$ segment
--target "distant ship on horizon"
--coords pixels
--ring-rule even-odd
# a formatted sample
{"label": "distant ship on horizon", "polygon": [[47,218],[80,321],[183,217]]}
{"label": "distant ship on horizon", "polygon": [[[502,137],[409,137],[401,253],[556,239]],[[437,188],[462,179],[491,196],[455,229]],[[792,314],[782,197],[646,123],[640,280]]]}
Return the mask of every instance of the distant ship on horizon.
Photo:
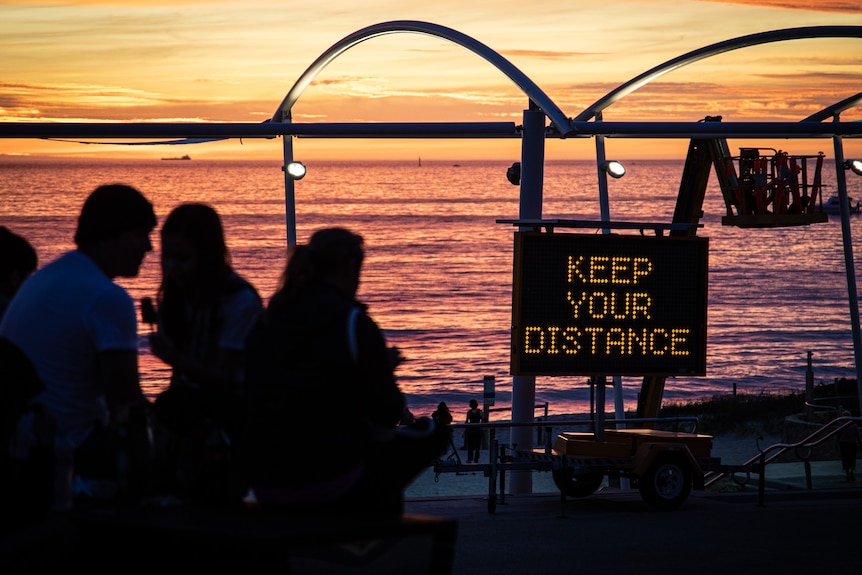
{"label": "distant ship on horizon", "polygon": [[164,160],[191,160],[190,156],[188,155],[184,155],[180,157],[166,157],[160,159]]}

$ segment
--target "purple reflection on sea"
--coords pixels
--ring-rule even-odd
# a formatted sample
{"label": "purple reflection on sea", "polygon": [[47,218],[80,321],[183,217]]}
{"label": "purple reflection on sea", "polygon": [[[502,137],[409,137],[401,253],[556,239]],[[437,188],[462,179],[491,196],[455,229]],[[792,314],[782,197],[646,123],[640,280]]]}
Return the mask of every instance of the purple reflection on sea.
{"label": "purple reflection on sea", "polygon": [[[389,162],[362,165],[362,178],[351,177],[357,164],[329,162],[309,163],[309,176],[296,184],[299,241],[321,226],[344,225],[364,235],[369,249],[360,295],[393,344],[401,347],[408,360],[397,372],[413,412],[427,416],[442,399],[457,413],[466,411],[469,398],[482,399],[484,375],[495,375],[497,408],[510,406],[509,344],[513,227],[495,222],[518,217],[518,189],[504,178],[509,162],[461,162],[458,168],[449,163],[423,161],[423,165]],[[840,226],[836,216],[824,224],[782,229],[739,229],[720,225],[725,208],[713,176],[706,198],[700,235],[710,237],[707,376],[667,379],[665,400],[701,398],[736,390],[751,393],[804,390],[807,351],[812,350],[816,382],[855,374]],[[0,223],[27,237],[36,246],[42,264],[70,248],[77,213],[86,195],[99,184],[118,181],[137,186],[153,201],[161,218],[182,201],[209,201],[223,215],[235,265],[266,297],[274,290],[284,262],[285,234],[282,174],[279,161],[216,161],[169,162],[134,160],[0,158]],[[629,162],[627,177],[609,182],[611,219],[667,222],[672,218],[683,161]],[[594,162],[547,162],[543,215],[548,218],[600,219]],[[537,377],[537,403],[548,402],[551,414],[586,411],[590,403],[587,376]],[[154,234],[155,253],[149,255],[138,278],[122,281],[135,298],[154,296],[158,281],[158,236]],[[155,395],[166,383],[169,371],[147,351],[142,325],[141,371],[148,393]],[[625,407],[634,407],[641,378],[623,377]],[[862,198],[862,178],[849,178],[849,195]],[[852,237],[862,239],[862,218],[852,219]],[[825,190],[834,189],[834,173],[824,171]]]}

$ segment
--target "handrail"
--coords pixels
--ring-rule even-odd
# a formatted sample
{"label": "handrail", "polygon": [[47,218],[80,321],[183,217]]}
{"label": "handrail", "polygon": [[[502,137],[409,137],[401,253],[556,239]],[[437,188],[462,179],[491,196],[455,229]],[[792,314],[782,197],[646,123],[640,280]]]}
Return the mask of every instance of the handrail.
{"label": "handrail", "polygon": [[[857,401],[857,395],[843,395],[841,396],[826,396],[815,398],[804,403],[804,408],[813,408],[825,411],[835,411],[839,409],[844,409],[842,404],[837,403],[838,401],[845,400],[850,400]],[[836,405],[830,405],[828,404],[835,401]]]}
{"label": "handrail", "polygon": [[[481,428],[491,428],[495,429],[517,427],[544,427],[577,426],[586,427],[595,425],[596,421],[591,419],[550,420],[544,419],[540,421],[524,422],[505,421],[474,423],[453,423],[448,425],[452,429]],[[654,423],[659,422],[672,423],[689,422],[694,424],[692,433],[696,430],[699,419],[695,416],[682,416],[680,417],[634,418],[612,419],[605,419],[604,423],[610,427],[617,424],[644,423]]]}
{"label": "handrail", "polygon": [[[794,443],[776,443],[762,450],[759,454],[748,459],[742,466],[748,466],[758,463],[762,457],[764,466],[774,461],[792,449],[805,465],[807,486],[811,490],[811,476],[810,459],[813,449],[834,436],[853,422],[862,422],[862,417],[843,416],[834,419],[819,427],[813,432],[798,442]],[[706,488],[728,475],[728,472],[718,472],[713,474],[708,472],[704,484]]]}
{"label": "handrail", "polygon": [[[813,449],[833,437],[852,422],[862,422],[862,417],[842,416],[828,422],[801,440],[795,443],[776,443],[761,450],[758,443],[760,453],[750,458],[736,468],[752,468],[756,465],[767,465],[791,450],[796,450],[796,454],[806,465],[807,488],[811,489],[811,480],[810,459]],[[453,429],[480,428],[495,430],[502,428],[525,427],[539,427],[550,428],[564,426],[590,427],[597,423],[591,419],[567,419],[565,420],[540,420],[529,422],[519,422],[507,421],[476,423],[453,423],[448,426]],[[609,426],[619,424],[659,422],[670,423],[693,423],[692,434],[696,431],[699,418],[692,416],[667,418],[650,418],[608,419],[604,422]],[[717,472],[707,472],[705,476],[704,487],[708,487],[733,472],[721,471]]]}

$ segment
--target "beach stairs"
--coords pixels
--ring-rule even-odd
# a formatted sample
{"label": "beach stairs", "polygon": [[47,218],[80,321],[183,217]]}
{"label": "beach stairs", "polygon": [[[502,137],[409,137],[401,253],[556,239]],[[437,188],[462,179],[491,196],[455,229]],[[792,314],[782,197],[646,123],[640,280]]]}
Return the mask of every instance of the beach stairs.
{"label": "beach stairs", "polygon": [[65,564],[83,567],[88,574],[101,572],[114,574],[134,565],[134,572],[178,570],[246,573],[253,572],[326,575],[353,574],[410,574],[447,575],[452,571],[457,530],[457,520],[421,515],[404,515],[388,518],[306,515],[267,515],[254,510],[233,511],[196,507],[178,507],[95,510],[76,513],[72,518],[77,534],[77,543],[73,560]]}
{"label": "beach stairs", "polygon": [[860,417],[842,416],[820,423],[803,421],[798,415],[786,417],[783,441],[766,447],[739,466],[720,466],[705,475],[705,486],[709,488],[728,476],[740,486],[756,484],[762,495],[763,489],[782,490],[848,488],[835,445],[835,436],[851,422],[862,422]]}

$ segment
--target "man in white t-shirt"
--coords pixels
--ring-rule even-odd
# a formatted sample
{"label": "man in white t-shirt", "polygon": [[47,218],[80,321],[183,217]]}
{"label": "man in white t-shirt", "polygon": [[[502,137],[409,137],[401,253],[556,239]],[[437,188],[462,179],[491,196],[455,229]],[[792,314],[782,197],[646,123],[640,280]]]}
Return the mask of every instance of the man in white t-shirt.
{"label": "man in white t-shirt", "polygon": [[[129,407],[148,403],[139,385],[136,312],[133,299],[113,278],[136,276],[146,253],[153,249],[149,237],[157,222],[152,205],[139,191],[127,185],[113,184],[99,187],[88,197],[81,211],[74,239],[78,249],[66,253],[37,271],[23,284],[11,302],[0,325],[0,335],[17,345],[34,364],[45,388],[34,400],[46,408],[55,420],[57,442],[74,450],[76,471],[84,473],[77,453],[87,441],[94,441],[94,431],[109,425],[126,416]],[[116,463],[104,461],[102,465],[109,467]]]}

